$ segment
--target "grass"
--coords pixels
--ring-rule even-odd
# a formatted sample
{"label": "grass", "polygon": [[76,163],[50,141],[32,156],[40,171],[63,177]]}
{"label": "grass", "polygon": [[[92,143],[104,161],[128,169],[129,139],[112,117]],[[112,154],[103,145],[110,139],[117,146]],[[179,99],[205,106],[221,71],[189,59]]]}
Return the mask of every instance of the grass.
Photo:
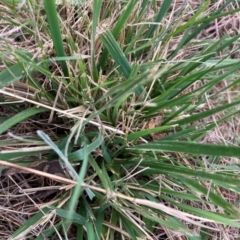
{"label": "grass", "polygon": [[[238,135],[239,115],[239,36],[237,27],[238,21],[239,3],[233,0],[200,2],[171,0],[157,1],[106,1],[96,0],[70,4],[55,4],[53,0],[44,0],[41,4],[31,0],[23,1],[1,0],[0,60],[0,131],[1,197],[0,239],[191,239],[237,239],[239,232],[239,160],[240,152]],[[57,171],[56,158],[62,166],[62,170]],[[40,164],[46,164],[41,170]]]}

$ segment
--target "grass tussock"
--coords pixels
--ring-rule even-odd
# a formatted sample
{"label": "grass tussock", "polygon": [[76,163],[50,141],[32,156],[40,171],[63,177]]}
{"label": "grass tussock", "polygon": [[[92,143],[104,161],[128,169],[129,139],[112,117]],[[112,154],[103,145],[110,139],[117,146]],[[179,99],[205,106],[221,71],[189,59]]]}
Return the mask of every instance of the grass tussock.
{"label": "grass tussock", "polygon": [[0,211],[0,239],[7,239],[190,239],[237,239],[239,235],[239,136],[239,20],[239,2],[233,0],[215,1],[173,0],[151,1],[105,1],[99,0],[75,2],[56,3],[52,0],[36,1],[21,1],[1,0],[0,35],[0,162],[1,166],[0,187],[1,202]]}

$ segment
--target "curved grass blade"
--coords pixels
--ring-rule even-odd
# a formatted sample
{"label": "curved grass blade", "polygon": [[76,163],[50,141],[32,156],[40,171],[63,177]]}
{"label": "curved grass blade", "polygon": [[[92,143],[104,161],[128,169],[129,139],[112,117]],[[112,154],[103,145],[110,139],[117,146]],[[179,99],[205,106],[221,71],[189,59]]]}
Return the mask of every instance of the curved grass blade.
{"label": "curved grass blade", "polygon": [[148,72],[143,72],[145,73],[142,73],[132,79],[129,79],[129,81],[125,81],[119,84],[115,87],[114,87],[104,94],[101,98],[96,101],[96,104],[100,103],[104,98],[105,100],[108,96],[112,96],[112,99],[109,101],[102,107],[97,111],[89,116],[86,121],[90,121],[104,111],[104,110],[113,106],[121,99],[123,99],[123,96],[126,97],[132,93],[136,87],[137,87],[142,83],[150,80],[152,76],[152,74]]}
{"label": "curved grass blade", "polygon": [[54,150],[63,161],[66,166],[73,175],[75,180],[78,179],[78,175],[75,170],[70,163],[67,158],[56,145],[50,138],[48,135],[47,135],[42,131],[38,130],[37,132],[38,136],[42,138],[42,140]]}
{"label": "curved grass blade", "polygon": [[[78,203],[78,201],[84,189],[82,186],[83,181],[84,183],[84,178],[86,174],[88,165],[88,156],[86,148],[86,147],[85,143],[83,149],[84,150],[83,154],[84,156],[80,171],[77,183],[74,189],[72,196],[69,202],[69,210],[74,210],[75,210]],[[96,195],[92,195],[92,192],[87,189],[90,199],[94,199],[92,198]],[[72,212],[68,211],[66,214],[66,218],[69,219],[70,219],[72,214],[70,213]],[[68,223],[67,221],[66,224]],[[86,223],[81,223],[84,224]]]}
{"label": "curved grass blade", "polygon": [[[77,173],[73,167],[70,163],[68,159],[55,144],[49,137],[50,136],[46,135],[43,131],[37,131],[37,133],[45,142],[46,143],[54,150],[63,161],[64,162],[66,166],[72,174],[75,180],[78,180],[79,177]],[[87,192],[90,199],[91,199],[95,196],[93,192],[90,189],[86,188],[85,187],[86,192]],[[84,155],[85,157],[85,152]]]}
{"label": "curved grass blade", "polygon": [[0,125],[0,134],[1,134],[8,130],[13,126],[30,117],[35,115],[39,113],[42,113],[50,110],[40,107],[33,107],[28,109],[27,109],[17,114],[5,121],[1,124]]}
{"label": "curved grass blade", "polygon": [[[175,57],[177,54],[179,50],[183,48],[184,44],[186,44],[186,41],[189,37],[191,31],[195,21],[200,14],[205,11],[208,6],[210,2],[210,0],[208,0],[203,4],[202,2],[202,6],[200,6],[198,10],[194,16],[189,20],[188,21],[184,26],[186,27],[187,26],[186,30],[180,42],[177,47],[171,55],[171,57]],[[180,27],[181,29],[183,28],[181,27]]]}
{"label": "curved grass blade", "polygon": [[[101,39],[102,39],[103,43],[114,60],[119,66],[122,73],[127,80],[130,76],[132,69],[132,68],[126,57],[123,52],[114,38],[112,34],[109,30],[106,30],[106,32],[100,35]],[[141,95],[144,90],[143,86],[139,85],[135,90],[136,95],[139,96]],[[135,66],[136,68],[138,67],[136,66]]]}

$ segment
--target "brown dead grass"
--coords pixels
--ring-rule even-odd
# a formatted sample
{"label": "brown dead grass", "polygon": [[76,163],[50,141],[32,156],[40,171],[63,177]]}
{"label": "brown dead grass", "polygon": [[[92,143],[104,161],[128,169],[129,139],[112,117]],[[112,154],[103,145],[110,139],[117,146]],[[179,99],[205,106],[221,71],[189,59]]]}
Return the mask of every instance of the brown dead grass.
{"label": "brown dead grass", "polygon": [[[1,176],[0,181],[0,194],[1,208],[0,225],[1,239],[8,239],[11,234],[17,229],[23,225],[28,219],[39,211],[44,205],[47,206],[59,201],[59,199],[61,196],[61,190],[58,190],[62,187],[58,183],[44,178],[37,175],[24,173],[14,173],[13,175]],[[52,222],[56,223],[60,220],[54,214],[46,223],[41,226],[33,226],[35,227],[29,232],[35,236],[43,230],[50,227]],[[29,190],[25,193],[25,189]],[[32,191],[28,191],[32,189]]]}

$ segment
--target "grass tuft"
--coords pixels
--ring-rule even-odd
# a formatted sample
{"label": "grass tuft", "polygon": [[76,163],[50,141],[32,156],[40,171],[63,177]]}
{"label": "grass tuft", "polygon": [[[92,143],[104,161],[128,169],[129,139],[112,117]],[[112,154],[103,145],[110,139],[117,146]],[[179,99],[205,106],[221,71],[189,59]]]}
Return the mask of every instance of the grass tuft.
{"label": "grass tuft", "polygon": [[0,196],[0,239],[111,239],[224,239],[237,238],[239,234],[239,151],[239,50],[239,3],[233,0],[215,1],[183,1],[177,0],[143,1],[70,1],[60,2],[49,0],[40,3],[31,0],[21,1],[4,0],[0,2],[1,15],[0,26]]}

